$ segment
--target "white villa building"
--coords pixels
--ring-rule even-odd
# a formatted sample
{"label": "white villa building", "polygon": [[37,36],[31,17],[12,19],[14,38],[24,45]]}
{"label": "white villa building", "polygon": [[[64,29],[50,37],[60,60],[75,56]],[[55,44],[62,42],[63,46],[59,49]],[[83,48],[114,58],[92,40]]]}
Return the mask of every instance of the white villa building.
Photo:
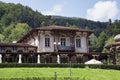
{"label": "white villa building", "polygon": [[88,43],[88,36],[94,31],[90,30],[83,30],[83,29],[67,27],[63,26],[51,25],[52,26],[47,26],[33,29],[19,40],[17,43],[0,43],[0,63],[8,62],[29,63],[59,63],[57,64],[64,63],[69,63],[70,61],[73,63],[84,63],[84,62],[89,60],[93,58],[100,59],[107,56],[105,54],[101,55],[100,53],[91,53],[89,52]]}

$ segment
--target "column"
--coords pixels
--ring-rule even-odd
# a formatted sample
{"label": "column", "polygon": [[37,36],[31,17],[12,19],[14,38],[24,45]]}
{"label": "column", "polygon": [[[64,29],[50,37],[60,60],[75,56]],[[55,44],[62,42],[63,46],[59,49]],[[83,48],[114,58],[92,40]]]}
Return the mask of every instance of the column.
{"label": "column", "polygon": [[83,62],[83,58],[84,57],[80,56],[80,64],[84,63]]}
{"label": "column", "polygon": [[110,64],[110,55],[107,55],[108,59],[107,57],[107,64]]}
{"label": "column", "polygon": [[96,56],[96,55],[92,55],[93,57],[94,60]]}
{"label": "column", "polygon": [[19,54],[19,58],[18,63],[22,63],[22,56],[23,55]]}
{"label": "column", "polygon": [[99,60],[99,55],[96,55],[96,60]]}
{"label": "column", "polygon": [[57,63],[60,64],[60,57],[58,53],[57,58]]}
{"label": "column", "polygon": [[0,54],[0,63],[2,63],[2,54]]}
{"label": "column", "polygon": [[38,53],[37,59],[37,63],[40,63],[40,55]]}
{"label": "column", "polygon": [[81,60],[81,64],[85,63],[83,61],[83,55],[81,54],[80,56]]}

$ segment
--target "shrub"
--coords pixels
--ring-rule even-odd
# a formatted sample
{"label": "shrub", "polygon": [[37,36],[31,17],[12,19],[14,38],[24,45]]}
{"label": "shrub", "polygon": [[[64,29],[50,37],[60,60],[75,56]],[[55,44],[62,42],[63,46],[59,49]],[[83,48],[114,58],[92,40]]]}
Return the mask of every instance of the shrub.
{"label": "shrub", "polygon": [[1,65],[0,63],[0,68],[6,68],[19,67],[50,67],[63,68],[70,68],[68,67],[77,68],[83,68],[87,67],[90,68],[94,68],[107,69],[111,69],[120,70],[120,65],[108,65],[104,64],[100,65],[97,65],[93,64],[95,65],[90,64],[92,65],[78,64],[71,64],[71,67],[70,64],[53,64],[55,63],[44,64],[30,63],[20,63],[22,64],[14,63],[2,63]]}

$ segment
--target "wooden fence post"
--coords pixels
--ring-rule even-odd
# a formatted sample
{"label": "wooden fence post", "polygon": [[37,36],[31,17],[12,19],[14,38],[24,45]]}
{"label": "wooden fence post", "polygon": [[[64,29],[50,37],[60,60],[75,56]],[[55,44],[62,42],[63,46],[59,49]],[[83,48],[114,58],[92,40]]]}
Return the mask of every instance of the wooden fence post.
{"label": "wooden fence post", "polygon": [[54,76],[54,80],[57,80],[57,73],[55,71]]}

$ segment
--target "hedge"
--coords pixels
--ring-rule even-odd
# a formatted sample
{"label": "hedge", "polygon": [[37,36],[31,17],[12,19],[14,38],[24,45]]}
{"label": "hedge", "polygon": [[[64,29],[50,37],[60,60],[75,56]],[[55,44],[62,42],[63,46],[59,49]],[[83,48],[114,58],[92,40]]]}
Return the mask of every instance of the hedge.
{"label": "hedge", "polygon": [[53,67],[60,68],[70,68],[68,67],[77,68],[86,68],[84,67],[94,68],[107,69],[109,69],[120,70],[120,65],[109,65],[105,64],[99,65],[94,65],[90,64],[92,65],[78,64],[71,64],[71,67],[70,64],[55,64],[51,63],[47,64],[43,64],[31,63],[20,63],[22,64],[14,63],[1,63],[0,66],[0,68],[9,68],[22,67],[48,67],[55,68]]}

